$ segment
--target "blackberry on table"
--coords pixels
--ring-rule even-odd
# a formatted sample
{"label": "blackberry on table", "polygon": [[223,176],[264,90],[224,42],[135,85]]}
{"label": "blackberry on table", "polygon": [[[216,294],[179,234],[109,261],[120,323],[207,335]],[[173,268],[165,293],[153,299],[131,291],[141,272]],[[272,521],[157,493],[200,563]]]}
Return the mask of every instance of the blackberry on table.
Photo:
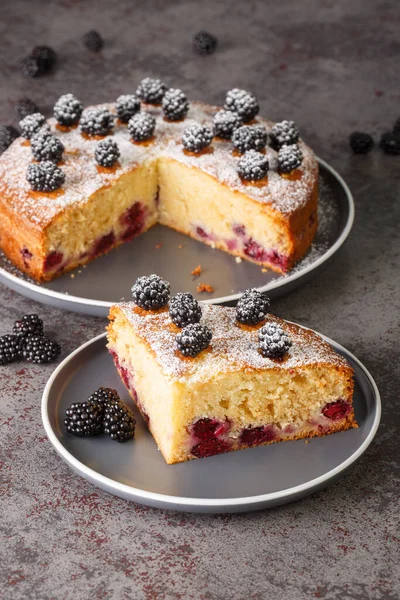
{"label": "blackberry on table", "polygon": [[351,148],[354,153],[361,154],[368,153],[372,148],[374,144],[373,138],[370,134],[356,131],[352,133],[349,137],[349,141]]}
{"label": "blackberry on table", "polygon": [[83,106],[82,102],[75,97],[72,93],[68,93],[61,96],[57,101],[54,106],[53,113],[54,111],[54,116],[60,125],[66,126],[70,126],[78,123],[83,111]]}
{"label": "blackberry on table", "polygon": [[165,280],[153,273],[152,275],[139,277],[134,284],[132,288],[133,301],[140,307],[146,310],[157,310],[162,308],[167,305],[170,297],[170,284]]}
{"label": "blackberry on table", "polygon": [[45,161],[38,164],[29,164],[27,171],[26,178],[30,185],[33,191],[50,192],[60,188],[65,180],[65,173],[51,161]]}
{"label": "blackberry on table", "polygon": [[188,357],[195,357],[202,351],[208,347],[212,338],[212,332],[207,326],[197,323],[193,323],[184,327],[181,332],[176,335],[176,341],[177,347],[183,356]]}
{"label": "blackberry on table", "polygon": [[182,142],[185,149],[192,152],[199,152],[210,145],[212,141],[213,137],[213,133],[208,127],[198,124],[194,124],[184,130],[182,137]]}
{"label": "blackberry on table", "polygon": [[151,115],[144,112],[140,112],[135,115],[129,120],[128,127],[131,136],[134,141],[139,142],[148,140],[153,137],[156,124],[155,118]]}
{"label": "blackberry on table", "polygon": [[242,124],[242,120],[238,113],[231,111],[225,110],[221,110],[214,115],[213,122],[214,135],[224,139],[230,139],[235,130],[237,130]]}
{"label": "blackberry on table", "polygon": [[39,76],[41,73],[41,69],[39,59],[32,56],[27,56],[22,60],[21,65],[21,69],[22,73],[25,77],[32,78]]}
{"label": "blackberry on table", "polygon": [[29,139],[36,133],[44,126],[46,122],[46,118],[40,113],[34,113],[29,115],[28,115],[22,119],[19,123],[21,130],[21,135],[27,139]]}
{"label": "blackberry on table", "polygon": [[59,138],[56,137],[47,131],[39,131],[32,136],[31,141],[31,148],[34,158],[39,161],[51,161],[56,163],[61,160],[64,150],[64,146]]}
{"label": "blackberry on table", "polygon": [[43,364],[51,362],[57,358],[61,352],[61,348],[58,343],[44,336],[33,335],[35,336],[27,336],[24,340],[22,350],[22,355],[25,360],[38,364]]}
{"label": "blackberry on table", "polygon": [[400,155],[400,134],[389,132],[387,132],[382,135],[380,142],[380,146],[383,151],[387,154],[394,155]]}
{"label": "blackberry on table", "polygon": [[138,97],[134,95],[122,95],[117,98],[116,104],[116,108],[118,117],[122,122],[127,123],[129,122],[130,118],[140,111],[140,101]]}
{"label": "blackberry on table", "polygon": [[190,324],[197,323],[200,321],[202,314],[201,308],[197,300],[188,292],[184,293],[179,293],[171,298],[169,308],[169,313],[172,321],[177,327],[182,328]]}
{"label": "blackberry on table", "polygon": [[91,394],[88,398],[86,402],[90,404],[96,405],[100,407],[103,412],[106,405],[111,402],[117,402],[121,400],[116,390],[111,388],[100,387],[100,388]]}
{"label": "blackberry on table", "polygon": [[278,168],[281,173],[289,173],[300,166],[302,162],[303,156],[301,151],[297,144],[290,145],[285,145],[280,148],[278,154]]}
{"label": "blackberry on table", "polygon": [[161,80],[148,77],[142,80],[139,85],[136,91],[136,94],[143,102],[151,104],[160,104],[167,90],[166,86]]}
{"label": "blackberry on table", "polygon": [[193,41],[193,47],[196,53],[203,55],[208,55],[213,54],[216,50],[218,43],[217,38],[211,34],[205,31],[200,31],[194,36]]}
{"label": "blackberry on table", "polygon": [[136,421],[132,411],[121,402],[119,401],[110,401],[105,405],[102,424],[104,433],[106,433],[113,441],[122,442],[132,439],[135,433],[135,427]]}
{"label": "blackberry on table", "polygon": [[267,175],[269,168],[269,162],[266,156],[263,154],[254,150],[249,150],[242,155],[237,164],[237,170],[240,177],[247,181],[257,181],[263,179]]}
{"label": "blackberry on table", "polygon": [[38,112],[38,107],[30,98],[26,97],[17,101],[14,105],[14,111],[20,121],[29,115]]}
{"label": "blackberry on table", "polygon": [[232,135],[232,142],[235,148],[241,153],[243,153],[249,150],[261,150],[266,147],[268,136],[265,127],[261,125],[253,126],[248,126],[244,125],[235,130]]}
{"label": "blackberry on table", "polygon": [[98,164],[104,167],[108,168],[113,166],[118,160],[120,156],[120,152],[118,146],[116,142],[110,138],[100,141],[97,145],[95,149],[95,158]]}
{"label": "blackberry on table", "polygon": [[263,326],[258,332],[259,346],[261,353],[264,357],[279,359],[283,358],[289,349],[292,343],[289,337],[279,325],[275,323],[269,323]]}
{"label": "blackberry on table", "polygon": [[289,121],[285,120],[275,124],[271,129],[269,134],[270,138],[270,144],[275,150],[279,150],[283,145],[289,145],[293,144],[297,142],[299,138],[299,131],[294,121]]}
{"label": "blackberry on table", "polygon": [[397,135],[400,135],[400,117],[399,117],[394,124],[393,129],[393,133]]}
{"label": "blackberry on table", "polygon": [[73,435],[79,437],[87,437],[101,434],[103,429],[102,423],[103,415],[103,409],[96,405],[87,403],[73,403],[65,412],[64,424],[68,432]]}
{"label": "blackberry on table", "polygon": [[227,92],[224,108],[238,113],[244,123],[248,122],[255,118],[259,111],[259,105],[255,97],[251,93],[241,89],[235,88]]}
{"label": "blackberry on table", "polygon": [[11,126],[0,126],[0,154],[2,154],[12,143],[15,139],[19,137],[19,132],[15,127]]}
{"label": "blackberry on table", "polygon": [[30,335],[43,335],[44,328],[42,318],[41,320],[37,314],[28,314],[30,315],[25,315],[20,319],[15,321],[13,328],[13,334],[23,337]]}
{"label": "blackberry on table", "polygon": [[175,121],[179,120],[184,119],[188,112],[189,108],[189,103],[187,98],[185,94],[179,89],[170,88],[166,91],[164,96],[162,100],[162,106],[164,114],[167,119],[171,121]]}
{"label": "blackberry on table", "polygon": [[22,354],[22,340],[20,336],[16,335],[11,335],[7,334],[0,337],[0,365],[5,365],[9,363],[13,362],[21,358]]}
{"label": "blackberry on table", "polygon": [[270,306],[270,299],[254,288],[246,290],[238,301],[236,308],[236,319],[241,323],[247,325],[256,325],[265,319],[268,313],[268,310]]}
{"label": "blackberry on table", "polygon": [[102,36],[95,30],[91,30],[84,34],[82,39],[85,46],[90,51],[95,53],[100,52],[103,47],[104,43]]}
{"label": "blackberry on table", "polygon": [[84,110],[81,116],[80,123],[80,127],[81,131],[90,136],[105,136],[110,132],[114,125],[114,116],[108,109],[102,108],[89,108]]}
{"label": "blackberry on table", "polygon": [[30,56],[38,61],[40,75],[45,74],[51,71],[54,67],[57,61],[57,55],[55,51],[51,47],[45,46],[37,46],[31,51]]}

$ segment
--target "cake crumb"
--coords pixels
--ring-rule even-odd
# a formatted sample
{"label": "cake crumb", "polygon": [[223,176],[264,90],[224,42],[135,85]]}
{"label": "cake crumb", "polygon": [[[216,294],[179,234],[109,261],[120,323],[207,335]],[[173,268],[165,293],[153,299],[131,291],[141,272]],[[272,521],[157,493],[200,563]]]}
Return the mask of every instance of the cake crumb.
{"label": "cake crumb", "polygon": [[214,288],[211,285],[203,283],[199,283],[196,288],[198,293],[204,293],[204,292],[208,293],[212,293],[214,292]]}
{"label": "cake crumb", "polygon": [[178,247],[180,249],[181,249],[185,246],[183,244],[179,244]]}
{"label": "cake crumb", "polygon": [[263,268],[261,270],[262,273],[266,273],[268,270],[269,269]]}
{"label": "cake crumb", "polygon": [[241,257],[237,256],[235,258],[236,263],[241,263],[242,261]]}
{"label": "cake crumb", "polygon": [[163,245],[161,242],[160,244],[156,244],[155,247],[156,249],[160,249]]}
{"label": "cake crumb", "polygon": [[70,276],[71,278],[75,278],[75,274],[73,273],[71,273]]}
{"label": "cake crumb", "polygon": [[305,440],[305,444],[309,444],[309,440]]}
{"label": "cake crumb", "polygon": [[202,268],[201,265],[198,265],[196,268],[191,271],[191,275],[193,275],[195,277],[199,277],[202,272]]}

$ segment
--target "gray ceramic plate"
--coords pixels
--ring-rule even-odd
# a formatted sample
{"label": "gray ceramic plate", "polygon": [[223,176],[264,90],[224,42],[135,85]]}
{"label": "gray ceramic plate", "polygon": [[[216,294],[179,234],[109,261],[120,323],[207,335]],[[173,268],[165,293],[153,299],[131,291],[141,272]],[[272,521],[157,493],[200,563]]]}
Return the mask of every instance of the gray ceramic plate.
{"label": "gray ceramic plate", "polygon": [[[224,303],[235,301],[246,288],[255,287],[266,292],[272,297],[288,292],[313,276],[341,246],[350,232],[354,217],[354,206],[351,194],[343,179],[324,161],[320,160],[320,172],[319,226],[316,238],[306,257],[287,275],[280,275],[269,270],[263,273],[260,267],[247,261],[237,263],[234,257],[209,247],[167,228],[157,226],[125,245],[94,261],[83,268],[74,271],[73,276],[66,274],[52,282],[40,285],[26,278],[0,252],[0,281],[12,289],[42,303],[90,315],[106,316],[112,304],[131,296],[130,288],[138,276],[155,272],[170,281],[172,292],[189,291],[199,298],[196,289],[197,283],[202,282],[212,285],[216,291],[212,294],[201,294],[201,299],[213,303]],[[204,271],[200,279],[194,279],[190,272],[200,263]]]}
{"label": "gray ceramic plate", "polygon": [[370,444],[378,428],[381,409],[379,393],[371,376],[358,359],[333,341],[325,338],[337,352],[342,353],[355,369],[355,413],[359,428],[312,440],[307,444],[302,440],[271,445],[168,466],[138,413],[137,430],[134,442],[118,444],[103,436],[92,438],[75,438],[64,431],[63,412],[73,402],[86,397],[101,385],[116,388],[127,405],[133,404],[120,380],[106,347],[105,333],[80,347],[63,361],[50,378],[44,391],[42,403],[42,418],[47,435],[58,453],[79,474],[100,488],[123,498],[151,506],[184,511],[215,513],[248,511],[269,507],[298,499],[332,483],[340,476],[360,457]]}

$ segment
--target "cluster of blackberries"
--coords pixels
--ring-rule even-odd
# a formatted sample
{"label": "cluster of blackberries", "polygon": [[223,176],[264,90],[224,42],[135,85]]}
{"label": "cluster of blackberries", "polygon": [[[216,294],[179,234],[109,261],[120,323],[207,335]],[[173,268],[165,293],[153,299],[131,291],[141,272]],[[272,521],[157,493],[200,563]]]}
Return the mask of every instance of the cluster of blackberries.
{"label": "cluster of blackberries", "polygon": [[[400,155],[400,118],[398,118],[395,123],[392,130],[382,134],[379,145],[386,154],[395,155]],[[356,131],[349,136],[349,140],[350,146],[354,153],[359,154],[365,154],[371,151],[374,145],[373,137],[368,133]]]}
{"label": "cluster of blackberries", "polygon": [[59,356],[61,349],[58,343],[45,336],[43,322],[36,314],[22,316],[22,319],[15,321],[12,334],[4,335],[0,337],[0,365],[4,365],[19,360],[23,359],[29,362],[40,364],[48,363],[54,360]]}
{"label": "cluster of blackberries", "polygon": [[101,387],[90,396],[85,403],[73,403],[65,412],[64,424],[68,432],[73,435],[79,437],[85,437],[97,435],[101,433],[106,433],[113,441],[122,442],[132,439],[134,437],[136,420],[132,412],[121,400],[116,390],[108,388]]}

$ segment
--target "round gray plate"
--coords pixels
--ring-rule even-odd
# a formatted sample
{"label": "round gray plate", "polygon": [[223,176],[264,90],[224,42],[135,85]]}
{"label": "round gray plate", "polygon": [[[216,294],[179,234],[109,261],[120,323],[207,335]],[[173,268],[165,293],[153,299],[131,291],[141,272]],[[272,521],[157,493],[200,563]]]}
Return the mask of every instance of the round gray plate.
{"label": "round gray plate", "polygon": [[[12,289],[39,302],[77,312],[98,316],[107,316],[111,304],[131,297],[130,288],[137,277],[155,272],[170,281],[172,293],[189,291],[209,303],[225,303],[235,301],[244,290],[253,287],[257,288],[273,297],[295,288],[312,276],[341,246],[350,232],[354,218],[354,204],[350,191],[341,177],[325,161],[319,160],[320,176],[319,228],[314,242],[309,252],[288,275],[280,275],[270,270],[263,273],[261,267],[244,260],[239,263],[227,253],[216,250],[165,227],[157,226],[137,238],[82,268],[66,274],[51,282],[40,285],[27,278],[19,271],[0,253],[0,281]],[[210,284],[215,288],[214,294],[197,294],[196,287],[199,282]],[[197,280],[190,273],[199,263],[204,271]]]}
{"label": "round gray plate", "polygon": [[137,426],[135,441],[118,444],[104,436],[82,439],[66,434],[63,424],[64,411],[73,402],[85,398],[101,385],[116,388],[125,402],[132,407],[133,403],[120,380],[106,346],[105,333],[86,343],[71,354],[59,365],[47,383],[42,400],[42,418],[47,435],[58,453],[79,475],[108,492],[145,505],[185,511],[215,513],[255,510],[293,501],[311,493],[335,481],[360,457],[372,441],[379,425],[381,409],[379,393],[371,376],[363,365],[344,348],[325,337],[335,350],[346,357],[355,370],[355,385],[354,406],[359,428],[311,440],[307,445],[304,440],[280,443],[172,465],[166,464],[153,439],[136,410]]}

